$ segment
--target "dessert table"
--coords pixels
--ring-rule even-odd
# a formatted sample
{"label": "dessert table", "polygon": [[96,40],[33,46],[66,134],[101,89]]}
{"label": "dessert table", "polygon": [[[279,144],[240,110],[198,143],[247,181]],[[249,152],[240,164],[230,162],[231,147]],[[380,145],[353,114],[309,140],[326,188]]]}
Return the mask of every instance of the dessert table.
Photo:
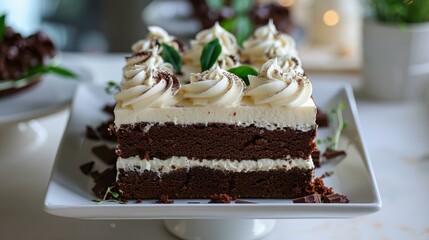
{"label": "dessert table", "polygon": [[[362,99],[358,94],[357,102],[364,140],[368,149],[380,191],[383,204],[381,211],[366,216],[349,219],[298,219],[278,220],[274,230],[265,239],[405,239],[429,239],[429,189],[427,185],[429,181],[429,99],[405,102],[381,102]],[[165,229],[162,220],[84,220],[52,216],[44,212],[42,208],[47,186],[57,151],[70,114],[69,105],[55,113],[20,123],[6,123],[0,124],[0,167],[0,239],[168,239],[177,239]],[[102,86],[109,80],[120,80],[124,54],[92,55],[66,53],[63,57],[64,62],[86,68],[91,73],[93,83]],[[349,82],[358,89],[360,81],[357,73],[344,73],[340,74],[326,73],[321,74],[309,73],[312,81],[336,80]],[[39,136],[36,142],[28,145],[28,134]]]}

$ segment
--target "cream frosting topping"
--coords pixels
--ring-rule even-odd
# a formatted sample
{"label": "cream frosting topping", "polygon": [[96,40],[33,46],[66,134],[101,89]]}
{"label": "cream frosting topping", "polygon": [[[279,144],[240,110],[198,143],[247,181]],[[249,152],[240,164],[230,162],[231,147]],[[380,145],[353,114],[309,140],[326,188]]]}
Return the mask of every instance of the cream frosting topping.
{"label": "cream frosting topping", "polygon": [[141,110],[146,108],[171,106],[179,101],[178,93],[180,85],[178,80],[171,72],[161,68],[158,68],[150,63],[146,65],[135,65],[124,73],[124,78],[121,84],[121,91],[114,96],[115,99],[122,108],[130,108],[135,111]]}
{"label": "cream frosting topping", "polygon": [[191,62],[196,65],[199,65],[200,58],[204,45],[216,38],[218,38],[219,42],[222,47],[222,51],[218,59],[218,63],[222,69],[228,69],[236,66],[239,62],[238,47],[237,42],[235,36],[230,33],[223,28],[216,22],[212,28],[207,29],[200,32],[196,35],[196,39],[191,41],[191,48],[185,55],[186,60]]}
{"label": "cream frosting topping", "polygon": [[160,47],[156,46],[154,48],[149,51],[143,51],[126,58],[126,65],[123,70],[124,70],[124,72],[130,69],[135,65],[139,65],[144,66],[150,65],[155,68],[158,67],[162,68],[171,72],[173,72],[173,67],[170,63],[166,63],[162,57],[159,53],[159,48]]}
{"label": "cream frosting topping", "polygon": [[300,106],[307,102],[311,98],[312,90],[312,85],[308,78],[302,74],[291,69],[287,72],[283,72],[282,68],[278,64],[277,58],[273,58],[264,64],[259,71],[258,76],[249,76],[250,85],[248,91],[244,94],[250,97],[253,101],[255,105],[268,104],[274,107],[286,106],[295,107]]}
{"label": "cream frosting topping", "polygon": [[246,40],[243,44],[244,49],[243,50],[241,56],[244,61],[249,61],[253,64],[259,64],[264,62],[275,57],[287,55],[290,53],[294,53],[297,51],[295,47],[296,46],[295,41],[292,37],[286,34],[278,32],[271,18],[268,24],[259,28],[255,30],[253,36]]}
{"label": "cream frosting topping", "polygon": [[[134,53],[138,53],[144,51],[148,51],[157,46],[161,43],[164,43],[169,45],[176,49],[178,51],[180,51],[180,46],[176,40],[176,37],[169,35],[163,28],[156,26],[149,26],[148,28],[149,32],[145,39],[142,39],[134,43],[131,48]],[[162,48],[157,49],[161,52]]]}
{"label": "cream frosting topping", "polygon": [[197,105],[204,106],[208,105],[221,106],[235,106],[239,104],[243,96],[244,86],[244,82],[237,76],[222,69],[217,64],[216,66],[201,73],[197,73],[191,74],[190,83],[182,86],[183,95],[184,99],[189,99],[193,105]]}
{"label": "cream frosting topping", "polygon": [[155,158],[150,160],[143,160],[138,156],[127,158],[123,158],[119,157],[117,163],[117,168],[127,171],[136,171],[140,172],[149,171],[159,173],[157,174],[167,173],[174,170],[181,169],[189,169],[193,167],[206,167],[212,169],[224,171],[243,172],[264,171],[268,171],[274,169],[282,169],[289,170],[293,168],[308,169],[314,169],[314,165],[312,159],[303,159],[299,158],[295,159],[288,157],[285,159],[270,159],[246,160],[241,160],[241,161],[225,159],[215,160],[194,160],[183,156],[179,157],[176,156],[163,160]]}

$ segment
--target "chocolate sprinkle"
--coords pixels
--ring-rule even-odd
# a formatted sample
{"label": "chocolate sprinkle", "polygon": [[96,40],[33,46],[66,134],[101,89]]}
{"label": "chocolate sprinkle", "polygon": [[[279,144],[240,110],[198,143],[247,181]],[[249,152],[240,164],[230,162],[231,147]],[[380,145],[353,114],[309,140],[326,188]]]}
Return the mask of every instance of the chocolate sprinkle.
{"label": "chocolate sprinkle", "polygon": [[231,201],[231,197],[227,194],[215,194],[210,196],[210,199],[209,203],[230,203]]}
{"label": "chocolate sprinkle", "polygon": [[105,163],[109,165],[113,165],[116,163],[117,157],[115,150],[116,149],[111,149],[106,146],[106,145],[103,145],[95,147],[92,150],[93,153]]}
{"label": "chocolate sprinkle", "polygon": [[92,162],[88,162],[80,166],[80,170],[81,170],[83,174],[87,175],[90,174],[94,164],[94,161],[90,161]]}

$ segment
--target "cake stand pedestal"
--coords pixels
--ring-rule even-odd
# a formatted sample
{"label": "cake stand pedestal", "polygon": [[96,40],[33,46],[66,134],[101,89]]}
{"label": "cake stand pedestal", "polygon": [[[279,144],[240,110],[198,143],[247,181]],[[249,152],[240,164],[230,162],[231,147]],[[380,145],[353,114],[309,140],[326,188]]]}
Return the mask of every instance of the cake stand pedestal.
{"label": "cake stand pedestal", "polygon": [[259,239],[265,236],[273,230],[276,220],[258,219],[207,219],[203,220],[191,219],[185,220],[164,220],[164,224],[169,231],[176,236],[182,239],[193,240],[197,240],[201,239],[208,240],[229,239],[242,240]]}
{"label": "cake stand pedestal", "polygon": [[0,151],[2,157],[7,157],[13,155],[14,151],[31,151],[38,148],[40,146],[46,141],[47,137],[47,133],[45,128],[36,120],[32,120],[24,122],[14,122],[0,125]]}

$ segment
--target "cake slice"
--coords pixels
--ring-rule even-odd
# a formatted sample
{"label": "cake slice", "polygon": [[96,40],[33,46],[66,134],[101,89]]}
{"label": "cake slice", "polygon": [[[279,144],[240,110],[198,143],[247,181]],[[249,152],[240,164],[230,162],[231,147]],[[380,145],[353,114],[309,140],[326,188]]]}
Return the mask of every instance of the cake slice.
{"label": "cake slice", "polygon": [[[208,70],[190,74],[190,79],[179,80],[171,68],[158,57],[154,46],[145,52],[153,52],[151,56],[135,65],[128,64],[124,71],[124,78],[121,84],[121,91],[114,97],[118,101],[114,110],[115,118],[115,129],[118,140],[117,155],[118,153],[116,187],[122,198],[147,199],[167,195],[171,198],[207,198],[215,194],[224,194],[244,198],[295,198],[309,194],[313,180],[314,170],[311,154],[315,149],[316,126],[316,107],[311,97],[312,89],[311,82],[298,69],[294,69],[287,56],[282,56],[266,61],[259,70],[258,76],[249,76],[249,86],[239,77],[225,70],[225,59],[228,55],[220,55],[216,64]],[[223,32],[220,26],[216,26],[196,36],[205,41],[220,33],[229,38],[231,36]],[[201,46],[194,42],[193,49],[201,50]],[[149,58],[157,56],[157,61],[153,61]]]}

